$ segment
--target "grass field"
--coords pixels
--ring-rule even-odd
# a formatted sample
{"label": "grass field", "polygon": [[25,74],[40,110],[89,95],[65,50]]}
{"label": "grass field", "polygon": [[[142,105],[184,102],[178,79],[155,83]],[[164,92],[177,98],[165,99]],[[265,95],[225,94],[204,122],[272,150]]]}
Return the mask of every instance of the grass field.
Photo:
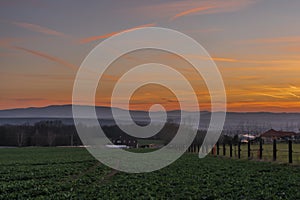
{"label": "grass field", "polygon": [[[282,163],[288,163],[288,144],[286,143],[278,143],[277,146],[277,162]],[[271,144],[264,144],[263,147],[263,161],[272,161],[273,159],[273,145]],[[293,164],[297,164],[300,165],[300,144],[293,144]],[[254,159],[258,159],[259,157],[258,151],[259,149],[259,145],[257,144],[252,144],[250,150],[251,148],[251,158]],[[248,148],[247,144],[243,144],[242,146],[241,144],[241,158],[244,159],[248,159],[248,154],[247,150]],[[233,146],[233,157],[238,157],[238,150],[237,146]],[[229,156],[230,154],[229,151],[230,149],[228,145],[226,147],[226,156],[230,157]],[[223,148],[224,147],[220,146],[220,155],[223,155]]]}
{"label": "grass field", "polygon": [[300,168],[296,166],[233,159],[213,157],[207,157],[201,160],[194,154],[186,154],[170,166],[156,172],[140,174],[127,174],[110,169],[93,159],[84,148],[16,148],[14,149],[0,149],[0,199],[300,199]]}

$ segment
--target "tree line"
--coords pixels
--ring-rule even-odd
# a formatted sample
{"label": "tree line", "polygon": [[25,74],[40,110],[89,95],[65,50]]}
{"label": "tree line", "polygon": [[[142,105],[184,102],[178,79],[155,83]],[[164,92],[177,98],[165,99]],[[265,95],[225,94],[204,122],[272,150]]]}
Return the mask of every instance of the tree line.
{"label": "tree line", "polygon": [[[80,138],[77,133],[75,125],[68,125],[64,124],[59,120],[55,120],[53,121],[41,121],[32,125],[28,124],[18,125],[4,125],[0,126],[0,146],[20,146],[18,147],[27,146],[75,146],[82,145]],[[155,140],[161,140],[164,144],[168,144],[173,138],[177,133],[179,126],[175,123],[166,123],[162,129],[156,134],[148,139]],[[125,133],[116,125],[112,125],[108,126],[102,126],[102,128],[108,138],[112,141],[116,139],[120,138],[128,140],[137,140],[139,139]],[[193,145],[200,145],[202,144],[206,134],[206,130],[198,130],[196,136],[194,140]],[[237,140],[236,136],[233,138],[229,136],[222,135],[219,140],[219,142],[226,143]],[[188,132],[193,130],[187,126],[185,130]],[[87,127],[87,132],[89,129]]]}

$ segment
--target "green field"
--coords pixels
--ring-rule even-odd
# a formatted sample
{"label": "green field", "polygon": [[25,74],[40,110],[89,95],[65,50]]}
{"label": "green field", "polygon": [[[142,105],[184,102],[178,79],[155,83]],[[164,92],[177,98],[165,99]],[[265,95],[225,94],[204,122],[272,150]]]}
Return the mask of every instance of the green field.
{"label": "green field", "polygon": [[297,166],[223,158],[210,156],[200,160],[196,154],[186,154],[173,164],[159,171],[141,174],[127,174],[110,169],[95,160],[82,148],[16,148],[14,149],[0,149],[0,199],[300,199],[300,168]]}

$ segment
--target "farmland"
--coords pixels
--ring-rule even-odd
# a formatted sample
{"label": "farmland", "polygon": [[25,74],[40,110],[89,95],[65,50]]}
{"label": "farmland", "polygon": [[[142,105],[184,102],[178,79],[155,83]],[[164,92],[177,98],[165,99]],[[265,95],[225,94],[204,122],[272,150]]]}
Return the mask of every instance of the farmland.
{"label": "farmland", "polygon": [[295,166],[263,162],[259,162],[215,157],[209,156],[204,159],[199,159],[196,154],[186,154],[170,166],[155,172],[140,174],[127,174],[110,169],[97,161],[83,148],[56,148],[26,148],[0,149],[0,199],[106,199],[132,199],[136,198],[143,199],[184,199],[188,198],[195,199],[300,199],[300,168]]}
{"label": "farmland", "polygon": [[[277,158],[276,162],[281,163],[288,163],[288,144],[286,143],[278,143],[277,146]],[[271,144],[263,144],[263,151],[262,160],[265,161],[272,161],[273,159],[273,145]],[[300,144],[294,143],[292,148],[293,150],[292,158],[293,156],[293,164],[298,165],[300,165]],[[251,144],[251,148],[250,146],[251,151],[250,155],[251,159],[258,160],[259,150],[259,145],[257,144]],[[241,159],[248,159],[248,155],[247,151],[248,147],[247,144],[243,144],[242,146],[241,144]],[[238,149],[237,145],[233,147],[233,157],[236,158],[238,157]],[[229,145],[225,145],[226,151],[226,156],[228,157],[230,156],[229,152],[230,150]],[[224,147],[220,146],[220,155],[223,155],[223,148]]]}

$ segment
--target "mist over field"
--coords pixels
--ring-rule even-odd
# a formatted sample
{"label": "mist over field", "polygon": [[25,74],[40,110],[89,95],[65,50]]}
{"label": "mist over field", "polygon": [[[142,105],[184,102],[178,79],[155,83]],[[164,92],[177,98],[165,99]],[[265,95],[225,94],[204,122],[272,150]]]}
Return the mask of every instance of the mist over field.
{"label": "mist over field", "polygon": [[[260,112],[237,113],[233,112],[227,112],[224,128],[225,133],[229,134],[235,134],[237,130],[241,132],[251,131],[255,133],[260,133],[271,128],[280,130],[293,131],[298,132],[300,127],[300,113],[282,113]],[[38,108],[15,109],[9,110],[0,110],[0,125],[8,124],[15,125],[19,125],[27,123],[32,125],[33,124],[40,121],[50,120],[59,120],[68,125],[74,124],[72,113],[72,105],[64,105],[60,106],[50,106]],[[131,120],[126,118],[125,113],[129,111],[117,108],[102,107],[96,107],[96,112],[102,125],[115,125],[112,115],[112,108],[118,111],[119,117],[124,124],[132,124]],[[138,123],[149,123],[149,112],[145,111],[135,111],[131,110],[130,113],[134,121]],[[203,130],[207,129],[211,117],[211,113],[206,111],[200,111],[200,122],[199,129]],[[169,122],[178,123],[180,122],[181,111],[176,110],[167,112],[167,119]],[[153,112],[152,115],[154,122],[159,123],[161,122],[161,112]],[[198,114],[195,112],[188,112],[184,111],[188,124],[188,118]]]}

